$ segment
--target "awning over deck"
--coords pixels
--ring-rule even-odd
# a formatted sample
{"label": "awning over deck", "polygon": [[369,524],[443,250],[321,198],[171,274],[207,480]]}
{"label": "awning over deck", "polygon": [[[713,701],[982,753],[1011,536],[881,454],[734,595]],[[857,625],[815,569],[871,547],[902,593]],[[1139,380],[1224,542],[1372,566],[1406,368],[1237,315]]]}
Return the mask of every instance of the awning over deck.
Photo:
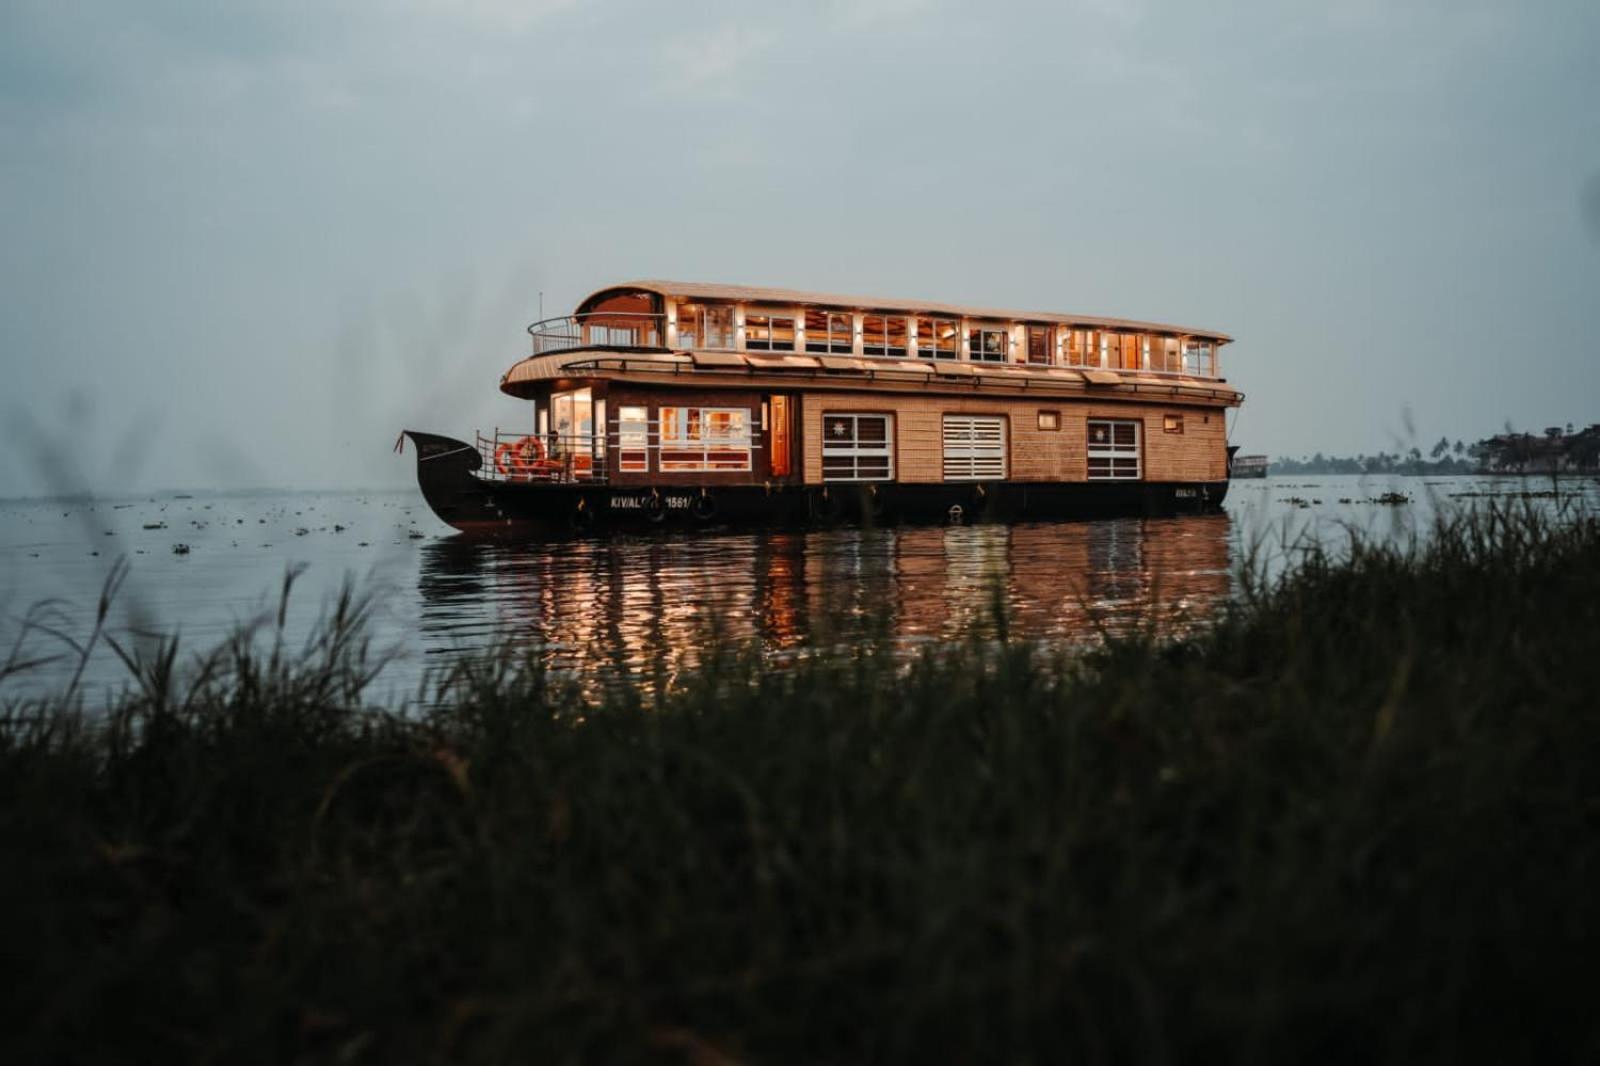
{"label": "awning over deck", "polygon": [[1144,399],[1157,395],[1219,405],[1237,405],[1243,394],[1220,379],[1152,374],[1145,372],[945,361],[727,352],[661,353],[578,350],[529,357],[514,365],[501,379],[501,391],[520,398],[537,396],[554,382],[582,379],[624,381],[655,386],[691,388],[723,387],[913,393],[1025,393],[1042,395],[1110,397],[1124,393]]}

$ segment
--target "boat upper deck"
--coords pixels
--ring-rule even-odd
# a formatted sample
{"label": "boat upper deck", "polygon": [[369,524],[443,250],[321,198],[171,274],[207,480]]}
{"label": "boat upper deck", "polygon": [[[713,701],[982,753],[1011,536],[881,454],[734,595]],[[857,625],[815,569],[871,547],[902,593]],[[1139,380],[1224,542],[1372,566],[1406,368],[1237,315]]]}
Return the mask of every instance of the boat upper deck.
{"label": "boat upper deck", "polygon": [[1017,311],[924,301],[893,300],[773,288],[667,281],[635,281],[601,289],[583,301],[574,314],[530,325],[533,352],[503,375],[500,388],[511,395],[532,396],[549,380],[589,376],[663,381],[689,374],[720,377],[807,378],[812,387],[1023,389],[1079,391],[1089,388],[1165,392],[1213,402],[1238,403],[1241,395],[1221,378],[1217,350],[1233,338],[1216,331],[1153,322],[1062,313]]}

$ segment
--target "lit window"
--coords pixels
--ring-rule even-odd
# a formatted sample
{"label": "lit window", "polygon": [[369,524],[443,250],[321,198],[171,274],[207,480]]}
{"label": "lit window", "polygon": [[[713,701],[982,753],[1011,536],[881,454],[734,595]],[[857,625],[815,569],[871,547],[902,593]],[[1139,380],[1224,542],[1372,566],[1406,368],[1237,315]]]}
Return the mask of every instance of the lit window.
{"label": "lit window", "polygon": [[969,330],[969,348],[971,361],[984,362],[1003,362],[1007,360],[1008,345],[1007,330],[1000,328],[977,327]]}
{"label": "lit window", "polygon": [[1060,427],[1060,414],[1056,410],[1038,411],[1037,420],[1037,428],[1042,431],[1058,431]]}
{"label": "lit window", "polygon": [[813,310],[805,312],[805,351],[813,353],[829,353],[850,354],[853,350],[853,316],[848,313]]}
{"label": "lit window", "polygon": [[752,446],[750,413],[749,409],[730,409],[683,407],[661,407],[658,416],[660,447],[658,470],[664,471],[747,471],[751,469],[751,452]]}
{"label": "lit window", "polygon": [[1132,333],[1104,334],[1108,341],[1107,347],[1108,355],[1104,365],[1108,367],[1129,370],[1137,370],[1142,368],[1142,348],[1140,336]]}
{"label": "lit window", "polygon": [[1092,332],[1084,330],[1070,330],[1066,337],[1066,361],[1069,366],[1080,366],[1098,365],[1098,361],[1093,357]]}
{"label": "lit window", "polygon": [[618,470],[622,472],[647,472],[649,467],[648,460],[648,410],[642,406],[622,406],[618,408],[617,439]]}
{"label": "lit window", "polygon": [[1052,345],[1053,341],[1051,328],[1046,326],[1028,326],[1027,331],[1027,363],[1047,365],[1053,361]]}
{"label": "lit window", "polygon": [[893,417],[888,415],[833,414],[825,413],[823,417],[822,467],[824,481],[890,481],[894,474],[893,445]]}
{"label": "lit window", "polygon": [[562,455],[577,452],[587,455],[592,452],[594,427],[592,392],[589,387],[569,392],[552,394],[551,403],[553,422],[549,444],[554,455]]}
{"label": "lit window", "polygon": [[678,343],[680,347],[690,349],[732,349],[734,345],[733,308],[728,305],[702,305],[685,303],[678,306]]}
{"label": "lit window", "polygon": [[908,319],[904,316],[865,315],[863,319],[864,353],[869,356],[882,356],[901,357],[906,355],[909,330]]}
{"label": "lit window", "polygon": [[1137,480],[1140,476],[1140,422],[1127,420],[1088,420],[1087,425],[1087,477],[1091,480]]}
{"label": "lit window", "polygon": [[794,316],[776,315],[763,312],[755,314],[747,313],[745,320],[745,349],[753,351],[793,351],[795,347],[795,320]]}
{"label": "lit window", "polygon": [[954,320],[919,317],[917,321],[916,352],[918,357],[930,359],[957,359],[957,349],[958,327]]}

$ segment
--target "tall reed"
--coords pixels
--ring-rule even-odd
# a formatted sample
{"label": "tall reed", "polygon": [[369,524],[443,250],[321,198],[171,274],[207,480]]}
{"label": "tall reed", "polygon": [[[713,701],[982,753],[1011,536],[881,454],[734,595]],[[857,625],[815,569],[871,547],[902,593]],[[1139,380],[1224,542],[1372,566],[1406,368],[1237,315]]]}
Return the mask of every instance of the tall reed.
{"label": "tall reed", "polygon": [[770,669],[748,648],[724,644],[678,685],[587,690],[514,653],[460,658],[435,675],[417,708],[369,706],[374,660],[359,596],[341,598],[310,645],[291,653],[269,632],[244,633],[185,668],[173,645],[123,651],[135,683],[107,716],[84,716],[67,700],[12,700],[0,721],[0,937],[13,990],[0,1001],[0,1060],[305,1062],[1574,1061],[1600,1052],[1587,974],[1600,925],[1600,655],[1600,522],[1491,509],[1448,519],[1418,547],[1357,540],[1340,552],[1311,548],[1290,572],[1252,578],[1214,626],[1180,641],[1140,631],[1072,656],[1002,635],[929,650],[908,663],[885,639]]}

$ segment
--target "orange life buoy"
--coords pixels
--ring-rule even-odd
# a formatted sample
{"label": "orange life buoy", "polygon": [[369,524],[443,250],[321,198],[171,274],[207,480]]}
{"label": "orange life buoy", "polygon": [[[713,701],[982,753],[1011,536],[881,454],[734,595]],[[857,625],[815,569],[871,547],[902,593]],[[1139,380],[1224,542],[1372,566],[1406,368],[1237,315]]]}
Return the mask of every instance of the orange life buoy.
{"label": "orange life buoy", "polygon": [[513,442],[502,443],[497,446],[494,459],[496,468],[501,474],[510,478],[529,479],[544,457],[544,446],[537,436],[530,435]]}

